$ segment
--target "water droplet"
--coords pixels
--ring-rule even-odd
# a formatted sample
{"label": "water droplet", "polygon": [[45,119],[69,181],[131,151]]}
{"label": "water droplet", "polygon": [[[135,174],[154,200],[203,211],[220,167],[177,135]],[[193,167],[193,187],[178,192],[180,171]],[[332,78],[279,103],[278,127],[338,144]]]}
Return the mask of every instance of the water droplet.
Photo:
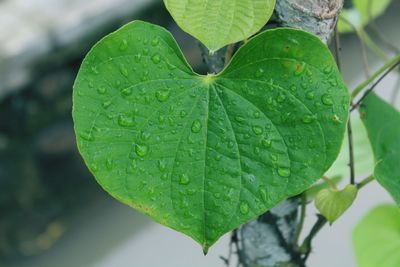
{"label": "water droplet", "polygon": [[160,171],[164,172],[166,169],[166,165],[167,167],[166,161],[161,159],[162,160],[158,160],[158,167]]}
{"label": "water droplet", "polygon": [[98,87],[97,90],[98,93],[103,95],[104,94],[105,94],[107,90],[106,89],[104,86],[100,86],[102,87]]}
{"label": "water droplet", "polygon": [[278,156],[274,154],[271,154],[270,157],[273,162],[277,162],[278,160]]}
{"label": "water droplet", "polygon": [[267,200],[267,192],[265,188],[263,187],[265,186],[260,186],[259,190],[258,190],[261,198],[265,203]]}
{"label": "water droplet", "polygon": [[143,50],[143,54],[146,55],[150,54],[149,53],[149,49],[148,48],[144,48]]}
{"label": "water droplet", "polygon": [[289,168],[283,167],[279,167],[277,171],[279,176],[284,177],[289,177],[291,173]]}
{"label": "water droplet", "polygon": [[90,131],[83,131],[85,132],[81,132],[79,135],[81,138],[87,141],[93,141],[94,139],[93,133]]}
{"label": "water droplet", "polygon": [[160,180],[166,181],[168,178],[168,174],[164,173],[165,174],[162,174],[160,178],[162,179]]}
{"label": "water droplet", "polygon": [[153,38],[151,42],[152,46],[157,46],[159,43],[159,39],[160,38],[157,37]]}
{"label": "water droplet", "polygon": [[135,121],[133,117],[128,116],[124,115],[120,115],[118,118],[118,124],[123,127],[131,127],[135,125]]}
{"label": "water droplet", "polygon": [[327,74],[331,73],[332,71],[332,66],[331,65],[327,65],[324,69],[324,73]]}
{"label": "water droplet", "polygon": [[235,116],[235,120],[240,123],[245,121],[245,118],[241,116]]}
{"label": "water droplet", "polygon": [[286,96],[282,93],[280,93],[277,98],[277,102],[280,103],[284,102],[286,98]]}
{"label": "water droplet", "polygon": [[327,94],[323,94],[325,95],[322,95],[321,99],[323,104],[328,106],[332,106],[333,105],[333,101],[331,95]]}
{"label": "water droplet", "polygon": [[147,131],[142,131],[141,134],[141,139],[146,141],[147,140],[151,137],[151,133]]}
{"label": "water droplet", "polygon": [[179,177],[179,183],[183,185],[186,185],[190,183],[190,181],[189,177],[185,174],[181,174]]}
{"label": "water droplet", "polygon": [[111,171],[113,168],[113,160],[109,158],[106,160],[106,166],[107,170]]}
{"label": "water droplet", "polygon": [[128,87],[129,88],[125,88],[121,90],[121,93],[126,96],[128,96],[132,94],[132,89]]}
{"label": "water droplet", "polygon": [[102,103],[102,106],[105,110],[106,109],[111,105],[111,101],[106,101]]}
{"label": "water droplet", "polygon": [[159,54],[156,54],[151,57],[153,58],[151,58],[154,64],[157,64],[161,62],[161,58]]}
{"label": "water droplet", "polygon": [[128,47],[128,41],[124,39],[123,39],[119,47],[120,51],[125,51]]}
{"label": "water droplet", "polygon": [[309,101],[310,100],[314,99],[315,95],[313,91],[310,91],[306,92],[306,97]]}
{"label": "water droplet", "polygon": [[264,74],[264,70],[261,68],[260,68],[256,71],[255,76],[257,78],[261,78]]}
{"label": "water droplet", "polygon": [[183,110],[180,112],[181,119],[182,118],[183,118],[187,116],[187,112]]}
{"label": "water droplet", "polygon": [[193,121],[191,128],[191,131],[194,133],[199,133],[202,127],[202,125],[200,121],[201,120],[197,120]]}
{"label": "water droplet", "polygon": [[121,65],[120,68],[120,72],[123,76],[128,77],[128,73],[129,75],[128,70],[124,65]]}
{"label": "water droplet", "polygon": [[253,115],[254,115],[255,118],[259,118],[260,116],[260,112],[258,111],[254,111]]}
{"label": "water droplet", "polygon": [[141,54],[137,54],[134,56],[134,60],[136,63],[140,63],[141,61]]}
{"label": "water droplet", "polygon": [[249,207],[247,203],[246,202],[242,202],[241,201],[240,206],[239,208],[241,213],[245,215],[246,214],[249,212]]}
{"label": "water droplet", "polygon": [[306,114],[308,115],[304,115],[302,119],[303,123],[308,124],[312,123],[314,121],[315,117],[312,115]]}
{"label": "water droplet", "polygon": [[262,138],[261,143],[264,148],[270,148],[272,145],[272,141],[269,139],[263,139]]}
{"label": "water droplet", "polygon": [[261,135],[263,132],[263,128],[259,126],[253,126],[252,128],[253,132],[257,135]]}
{"label": "water droplet", "polygon": [[158,101],[163,102],[167,101],[169,97],[169,92],[170,94],[169,90],[160,90],[156,91],[155,95]]}
{"label": "water droplet", "polygon": [[135,149],[136,154],[140,157],[143,157],[147,155],[149,151],[149,147],[147,145],[143,144],[136,144]]}

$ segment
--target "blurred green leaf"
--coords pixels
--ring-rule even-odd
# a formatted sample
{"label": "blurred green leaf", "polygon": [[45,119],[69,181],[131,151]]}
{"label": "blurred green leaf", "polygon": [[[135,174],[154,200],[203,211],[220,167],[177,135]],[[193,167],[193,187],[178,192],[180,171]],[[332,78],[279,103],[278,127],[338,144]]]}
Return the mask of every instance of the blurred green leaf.
{"label": "blurred green leaf", "polygon": [[[366,130],[360,118],[358,117],[352,117],[353,148],[354,152],[355,161],[354,166],[356,175],[359,176],[368,175],[372,173],[374,168],[374,162],[373,155]],[[332,166],[325,175],[328,177],[334,177],[338,176],[343,177],[350,177],[349,164],[349,151],[347,133],[340,152],[338,157]]]}
{"label": "blurred green leaf", "polygon": [[[341,13],[341,17],[343,17],[347,20],[356,28],[362,28],[366,26],[372,20],[382,15],[391,2],[391,0],[353,0],[354,7],[351,9],[343,9]],[[343,33],[351,32],[355,30],[347,23],[342,19],[339,19],[338,26],[339,31]]]}
{"label": "blurred green leaf", "polygon": [[392,106],[380,98],[374,93],[370,93],[364,100],[360,108],[360,115],[367,130],[375,159],[374,177],[392,196],[400,206],[400,113]]}
{"label": "blurred green leaf", "polygon": [[359,267],[400,267],[400,209],[393,205],[383,205],[374,209],[367,214],[355,228],[353,234],[353,243],[356,259]]}
{"label": "blurred green leaf", "polygon": [[199,0],[195,1],[179,0],[164,0],[166,7],[178,25],[186,32],[190,34],[199,40],[212,52],[218,50],[226,45],[246,39],[257,32],[267,23],[273,12],[275,4],[275,0],[242,0],[238,1],[226,0]]}

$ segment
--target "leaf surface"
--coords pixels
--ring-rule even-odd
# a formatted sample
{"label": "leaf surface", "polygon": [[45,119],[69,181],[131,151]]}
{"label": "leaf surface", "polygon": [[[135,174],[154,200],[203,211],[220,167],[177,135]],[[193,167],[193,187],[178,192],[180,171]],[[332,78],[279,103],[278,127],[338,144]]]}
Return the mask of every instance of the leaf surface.
{"label": "leaf surface", "polygon": [[301,193],[321,177],[335,159],[339,152],[348,115],[349,97],[330,52],[318,38],[303,31],[291,29],[279,29],[267,31],[250,40],[236,54],[227,68],[217,76],[200,76],[191,70],[171,34],[159,26],[137,21],[128,24],[100,41],[90,52],[83,62],[74,86],[73,115],[79,150],[88,166],[104,189],[119,200],[146,214],[156,221],[188,235],[202,245],[205,251],[223,234],[258,216],[288,197]]}
{"label": "leaf surface", "polygon": [[360,115],[367,130],[369,139],[371,144],[375,160],[374,177],[392,196],[398,205],[400,205],[400,120],[400,114],[396,109],[373,93],[370,93],[364,100],[360,108]]}
{"label": "leaf surface", "polygon": [[378,266],[383,267],[396,267],[400,266],[400,255],[398,252],[400,249],[400,209],[393,205],[381,205],[368,213],[355,228],[353,234],[353,243],[356,259],[359,267],[374,267]]}
{"label": "leaf surface", "polygon": [[357,195],[357,187],[353,185],[347,185],[343,190],[323,189],[318,193],[315,199],[315,206],[328,221],[331,224],[336,220],[351,206],[355,199]]}
{"label": "leaf surface", "polygon": [[204,0],[191,1],[185,0],[164,0],[166,7],[178,25],[185,31],[199,40],[211,51],[215,51],[226,45],[246,39],[257,32],[267,23],[273,12],[275,4],[275,0]]}

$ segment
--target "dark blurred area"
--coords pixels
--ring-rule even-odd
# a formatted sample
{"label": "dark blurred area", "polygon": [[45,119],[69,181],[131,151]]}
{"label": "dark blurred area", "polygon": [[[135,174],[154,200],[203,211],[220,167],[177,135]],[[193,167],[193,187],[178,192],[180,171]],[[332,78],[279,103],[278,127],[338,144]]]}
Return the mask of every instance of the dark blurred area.
{"label": "dark blurred area", "polygon": [[[176,27],[160,1],[146,1],[132,0],[121,14],[117,5],[124,5],[126,1],[86,1],[69,1],[53,0],[17,1],[0,1],[0,38],[9,42],[11,46],[21,46],[24,39],[15,38],[19,31],[29,30],[18,24],[13,24],[13,14],[8,12],[14,8],[15,12],[22,10],[33,17],[33,22],[40,18],[41,22],[37,24],[49,29],[52,23],[61,25],[64,21],[53,16],[46,17],[46,10],[31,6],[36,2],[46,9],[46,2],[52,2],[61,13],[81,21],[66,30],[60,25],[60,32],[48,30],[47,36],[41,31],[31,36],[31,44],[47,42],[51,45],[36,51],[36,47],[21,48],[14,54],[0,45],[0,261],[9,262],[19,258],[36,255],[50,248],[65,231],[69,215],[85,203],[94,199],[105,195],[89,173],[77,151],[71,116],[71,98],[74,79],[84,56],[97,40],[133,19],[141,19],[168,27],[175,35],[192,64],[201,70],[200,54],[192,54],[196,49],[189,49],[198,44]],[[98,12],[85,19],[85,14],[75,10],[80,8],[80,3],[93,9],[98,8]],[[103,16],[107,13],[107,18],[96,24],[93,20],[97,20],[95,16]],[[63,36],[62,42],[57,41],[57,35]],[[93,24],[88,28],[87,23]]]}

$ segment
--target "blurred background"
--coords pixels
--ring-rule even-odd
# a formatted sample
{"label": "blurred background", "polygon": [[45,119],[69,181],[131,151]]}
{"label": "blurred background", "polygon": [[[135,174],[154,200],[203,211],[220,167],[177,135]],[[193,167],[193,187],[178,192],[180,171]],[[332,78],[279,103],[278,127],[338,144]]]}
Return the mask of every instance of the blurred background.
{"label": "blurred background", "polygon": [[[161,0],[0,0],[0,266],[21,267],[121,267],[129,266],[152,267],[160,266],[183,267],[225,266],[218,256],[227,256],[229,237],[225,236],[211,250],[208,256],[204,258],[200,247],[187,237],[154,223],[150,219],[119,203],[101,190],[85,166],[76,149],[71,113],[72,85],[83,57],[94,43],[107,34],[129,21],[139,19],[162,25],[172,32],[192,66],[200,73],[206,72],[197,42],[178,28],[166,11]],[[315,249],[310,259],[309,267],[355,267],[351,245],[351,232],[354,226],[369,209],[383,202],[391,202],[390,198],[375,182],[363,191],[349,211],[334,226],[325,228],[315,241]],[[363,61],[360,51],[360,42],[355,33],[341,35],[344,78],[351,89],[365,78]],[[400,0],[394,0],[384,15],[376,19],[374,27],[394,46],[400,47]],[[376,90],[388,100],[394,100],[393,91],[398,74],[393,72]],[[367,58],[369,67],[374,70],[384,62],[373,53],[368,52]],[[368,153],[361,149],[357,154],[358,159],[365,157],[363,171],[372,168]],[[313,204],[309,206],[308,226],[315,220]],[[366,139],[359,139],[360,146],[368,146]],[[377,34],[375,29],[367,28],[373,38]],[[389,57],[391,49],[385,49]]]}

